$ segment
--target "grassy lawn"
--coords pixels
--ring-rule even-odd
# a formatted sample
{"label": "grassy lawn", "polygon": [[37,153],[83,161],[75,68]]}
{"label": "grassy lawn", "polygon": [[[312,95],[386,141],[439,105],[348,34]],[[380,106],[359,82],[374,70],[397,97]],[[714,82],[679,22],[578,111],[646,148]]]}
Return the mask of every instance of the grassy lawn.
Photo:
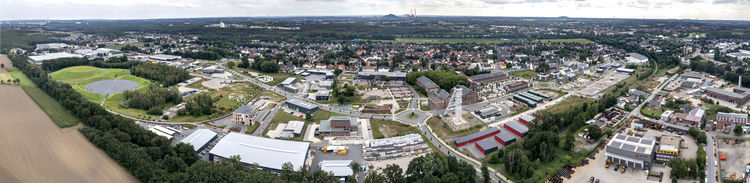
{"label": "grassy lawn", "polygon": [[454,131],[438,117],[432,117],[428,119],[427,123],[430,127],[438,136],[440,138],[450,145],[452,144],[452,140],[456,138],[468,135],[474,133],[478,132],[481,128],[481,126],[477,126],[458,131]]}
{"label": "grassy lawn", "polygon": [[[152,81],[131,75],[129,71],[124,69],[105,69],[88,66],[73,66],[75,67],[70,67],[51,73],[50,76],[53,79],[61,82],[70,84],[73,88],[75,90],[80,93],[88,100],[98,104],[105,98],[105,95],[87,91],[86,86],[90,83],[103,80],[112,80],[117,79],[135,81],[140,85],[136,90],[142,91],[147,90]],[[112,98],[113,94],[109,96]]]}
{"label": "grassy lawn", "polygon": [[265,96],[270,97],[270,100],[277,102],[280,102],[286,99],[286,97],[280,95],[273,92],[267,90],[263,90],[262,92],[256,95],[253,99]]}
{"label": "grassy lawn", "polygon": [[512,71],[508,73],[510,75],[522,78],[529,79],[533,79],[536,75],[537,74],[535,71],[531,70],[519,70],[517,71]]}
{"label": "grassy lawn", "polygon": [[259,127],[260,123],[254,123],[254,125],[248,126],[248,128],[246,132],[244,133],[249,134],[250,134],[254,133],[257,129]]}
{"label": "grassy lawn", "polygon": [[117,50],[119,50],[127,45],[129,45],[139,47],[143,46],[146,44],[143,42],[137,42],[133,43],[122,44],[107,46],[106,48]]}
{"label": "grassy lawn", "polygon": [[565,99],[556,105],[550,107],[544,110],[547,112],[556,114],[567,110],[571,108],[582,106],[585,103],[589,103],[594,102],[594,100],[589,98],[586,98],[578,96],[572,96]]}
{"label": "grassy lawn", "polygon": [[197,81],[190,84],[186,85],[186,87],[196,89],[200,89],[207,88],[202,85],[202,82],[207,81],[207,79],[201,79]]}
{"label": "grassy lawn", "polygon": [[489,39],[467,38],[397,38],[394,40],[370,40],[376,42],[400,43],[426,44],[443,44],[464,43],[469,43],[490,44],[494,44],[507,42],[510,40],[496,39]]}
{"label": "grassy lawn", "polygon": [[51,119],[55,122],[58,127],[64,128],[74,126],[78,124],[79,120],[75,117],[67,110],[54,99],[48,95],[34,84],[22,73],[19,71],[15,70],[10,72],[13,77],[20,80],[20,84],[24,90]]}
{"label": "grassy lawn", "polygon": [[430,105],[420,105],[420,110],[424,111],[428,111],[432,109],[428,106]]}
{"label": "grassy lawn", "polygon": [[593,41],[583,38],[576,38],[574,39],[545,39],[537,40],[537,42],[544,43],[577,43],[586,44],[590,44],[594,43]]}
{"label": "grassy lawn", "polygon": [[[206,120],[225,115],[230,113],[240,106],[249,101],[250,97],[257,93],[261,91],[261,88],[252,83],[246,82],[236,82],[238,83],[233,83],[218,90],[210,89],[208,95],[215,99],[213,106],[214,106],[215,112],[210,115],[195,116],[187,115],[177,115],[169,119],[169,121],[199,121]],[[190,97],[184,99],[184,101],[190,100]]]}
{"label": "grassy lawn", "polygon": [[[273,77],[273,80],[265,83],[271,86],[275,86],[282,82],[284,80],[289,77],[293,77],[295,75],[291,73],[280,73],[282,72],[276,73],[266,73],[258,71],[253,69],[235,67],[232,69],[240,73],[248,72],[252,72],[257,73],[260,75],[265,75]],[[252,77],[254,77],[253,76],[249,74],[244,74]]]}
{"label": "grassy lawn", "polygon": [[644,115],[648,117],[656,119],[660,118],[661,114],[665,111],[661,110],[657,110],[651,109],[647,107],[642,107],[644,108],[641,108],[640,112]]}
{"label": "grassy lawn", "polygon": [[418,128],[404,124],[394,121],[390,120],[374,119],[370,119],[370,123],[372,128],[373,137],[376,139],[387,138],[398,136],[401,136],[414,133],[415,134],[420,134]]}

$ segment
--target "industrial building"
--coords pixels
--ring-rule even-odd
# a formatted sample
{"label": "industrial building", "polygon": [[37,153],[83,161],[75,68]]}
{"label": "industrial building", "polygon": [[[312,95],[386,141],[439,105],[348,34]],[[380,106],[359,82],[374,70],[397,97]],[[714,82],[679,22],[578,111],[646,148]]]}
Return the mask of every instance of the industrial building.
{"label": "industrial building", "polygon": [[478,88],[487,84],[500,81],[504,81],[510,79],[510,77],[507,73],[503,72],[494,72],[490,73],[482,74],[472,76],[468,78],[471,86],[473,88]]}
{"label": "industrial building", "polygon": [[417,78],[416,83],[419,87],[423,88],[426,92],[427,93],[435,92],[439,92],[440,88],[438,85],[431,80],[425,76],[420,76],[422,77]]}
{"label": "industrial building", "polygon": [[465,136],[458,138],[454,140],[454,144],[458,147],[461,147],[470,143],[473,143],[495,135],[499,133],[500,133],[500,129],[495,127],[493,127],[488,129],[484,130]]}
{"label": "industrial building", "polygon": [[341,178],[347,178],[352,175],[354,174],[352,168],[349,167],[349,164],[351,164],[352,160],[324,160],[319,163],[320,169],[321,170],[325,172],[332,172],[334,177]]}
{"label": "industrial building", "polygon": [[237,133],[229,133],[219,141],[209,153],[209,161],[214,162],[220,162],[234,156],[240,156],[240,161],[245,167],[256,163],[260,169],[273,172],[280,172],[282,168],[282,164],[289,162],[293,165],[295,170],[303,166],[307,160],[310,143],[306,142],[291,141],[281,140],[259,137]]}
{"label": "industrial building", "polygon": [[656,152],[656,160],[660,161],[665,162],[669,161],[671,159],[679,156],[679,151],[681,144],[682,140],[680,136],[666,135],[662,135],[660,138],[658,149]]}
{"label": "industrial building", "polygon": [[496,107],[492,106],[491,107],[485,108],[478,110],[475,111],[476,114],[485,119],[492,117],[497,117],[501,116],[501,114],[499,110]]}
{"label": "industrial building", "polygon": [[30,56],[28,57],[28,61],[36,65],[42,65],[45,61],[58,59],[65,58],[80,58],[84,57],[82,55],[66,53],[67,52],[59,52],[55,53],[51,53],[34,56]]}
{"label": "industrial building", "polygon": [[388,159],[421,154],[426,153],[431,151],[430,147],[425,143],[421,135],[417,134],[409,134],[407,135],[389,138],[380,139],[368,140],[363,143],[364,159],[370,161],[375,160],[379,160]]}
{"label": "industrial building", "polygon": [[498,150],[498,146],[493,142],[492,143],[493,139],[489,138],[486,138],[486,139],[478,141],[479,142],[475,143],[475,147],[484,155],[486,155],[493,152]]}
{"label": "industrial building", "polygon": [[517,141],[518,137],[519,136],[513,135],[515,134],[509,131],[505,131],[503,132],[498,134],[494,136],[495,140],[504,146],[507,146]]}
{"label": "industrial building", "polygon": [[149,59],[159,61],[175,61],[182,58],[181,56],[170,55],[162,54],[159,54],[155,55],[149,56]]}
{"label": "industrial building", "polygon": [[359,72],[357,76],[356,75],[356,79],[369,80],[385,80],[385,78],[387,78],[392,81],[398,80],[401,81],[405,81],[406,79],[406,73],[402,72]]}
{"label": "industrial building", "polygon": [[535,90],[528,90],[527,92],[529,93],[545,99],[546,100],[551,100],[552,98],[548,95],[545,94],[541,92],[539,92]]}
{"label": "industrial building", "polygon": [[523,95],[517,94],[512,97],[512,98],[521,103],[526,104],[527,107],[531,108],[535,108],[537,104],[537,102],[532,101],[532,100],[522,96]]}
{"label": "industrial building", "polygon": [[305,125],[305,123],[301,121],[289,121],[286,126],[282,131],[279,136],[279,137],[284,138],[292,138],[301,136],[302,131]]}
{"label": "industrial building", "polygon": [[516,121],[511,121],[504,124],[504,128],[520,137],[522,137],[528,133],[529,129],[529,128],[520,122]]}
{"label": "industrial building", "polygon": [[617,73],[631,75],[634,73],[635,73],[635,69],[619,68],[616,71]]}
{"label": "industrial building", "polygon": [[716,120],[721,122],[722,121],[733,124],[738,125],[745,125],[750,126],[750,121],[748,121],[748,114],[732,113],[730,113],[718,112],[716,116],[718,116]]}
{"label": "industrial building", "polygon": [[528,126],[535,118],[533,116],[527,115],[521,115],[523,116],[519,117],[519,122],[523,123],[523,124]]}
{"label": "industrial building", "polygon": [[627,53],[626,61],[626,65],[640,65],[648,63],[649,58],[645,56],[638,53]]}
{"label": "industrial building", "polygon": [[461,85],[456,85],[455,87],[451,89],[451,93],[454,93],[458,87],[459,88],[461,89],[462,102],[463,103],[458,105],[467,105],[475,103],[480,101],[480,98],[478,93],[472,90],[465,86]]}
{"label": "industrial building", "polygon": [[619,164],[629,167],[644,169],[649,169],[655,159],[654,154],[655,144],[654,140],[629,136],[622,134],[616,134],[614,138],[607,144],[606,148],[605,155],[612,163]]}
{"label": "industrial building", "polygon": [[287,78],[280,83],[278,84],[283,86],[286,85],[291,85],[295,83],[296,82],[296,78],[294,77],[289,77]]}
{"label": "industrial building", "polygon": [[198,129],[180,141],[182,143],[188,144],[192,145],[195,151],[198,152],[202,151],[209,142],[215,140],[217,136],[217,133],[208,129]]}
{"label": "industrial building", "polygon": [[439,92],[430,92],[428,95],[428,104],[432,110],[440,109],[443,109],[447,107],[449,100],[451,96],[446,90],[440,88]]}
{"label": "industrial building", "polygon": [[253,125],[254,121],[255,120],[253,120],[257,112],[253,107],[247,105],[243,105],[238,108],[232,113],[232,122],[235,124],[250,125],[248,126]]}
{"label": "industrial building", "polygon": [[542,103],[543,101],[543,99],[532,94],[526,92],[522,92],[517,95],[523,96],[523,97],[531,100],[537,103]]}
{"label": "industrial building", "polygon": [[299,99],[293,98],[285,101],[287,107],[293,110],[300,111],[298,112],[305,113],[309,113],[311,114],[315,112],[319,109],[319,106],[313,104]]}
{"label": "industrial building", "polygon": [[332,116],[327,120],[321,120],[318,132],[319,135],[324,137],[333,136],[351,136],[353,132],[358,132],[358,125],[357,118],[353,117],[345,116]]}
{"label": "industrial building", "polygon": [[511,83],[504,86],[506,92],[513,92],[529,87],[529,83],[525,81],[518,81]]}
{"label": "industrial building", "polygon": [[732,103],[740,105],[744,105],[750,98],[750,88],[738,87],[736,87],[731,91],[732,92],[717,88],[710,88],[706,89],[706,93],[708,96]]}
{"label": "industrial building", "polygon": [[329,91],[325,90],[318,90],[315,94],[315,100],[318,101],[328,101],[330,99],[330,95]]}
{"label": "industrial building", "polygon": [[43,44],[36,44],[36,46],[35,50],[50,50],[50,49],[54,50],[58,50],[63,49],[68,47],[70,46],[64,43],[45,43]]}

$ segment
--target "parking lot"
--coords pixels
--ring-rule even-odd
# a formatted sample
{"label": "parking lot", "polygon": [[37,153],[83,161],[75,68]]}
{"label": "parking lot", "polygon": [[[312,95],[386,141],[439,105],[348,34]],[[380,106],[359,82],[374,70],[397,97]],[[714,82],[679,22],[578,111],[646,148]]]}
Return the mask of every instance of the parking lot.
{"label": "parking lot", "polygon": [[363,157],[362,150],[363,148],[361,144],[353,144],[343,145],[349,148],[346,155],[342,155],[330,152],[325,154],[321,149],[325,146],[330,145],[326,142],[321,142],[319,143],[314,143],[310,145],[310,149],[313,157],[312,164],[310,168],[311,171],[317,171],[320,167],[318,166],[321,161],[326,160],[352,160],[358,162],[362,165],[366,162]]}
{"label": "parking lot", "polygon": [[614,166],[610,166],[609,168],[605,168],[606,158],[604,151],[602,148],[594,157],[595,159],[589,161],[587,165],[578,167],[574,169],[575,173],[573,173],[570,179],[563,179],[563,182],[576,183],[580,183],[589,182],[590,178],[599,179],[601,183],[617,182],[646,182],[647,178],[647,173],[644,171],[639,169],[631,168],[627,169],[623,174],[618,168],[618,172],[614,170]]}

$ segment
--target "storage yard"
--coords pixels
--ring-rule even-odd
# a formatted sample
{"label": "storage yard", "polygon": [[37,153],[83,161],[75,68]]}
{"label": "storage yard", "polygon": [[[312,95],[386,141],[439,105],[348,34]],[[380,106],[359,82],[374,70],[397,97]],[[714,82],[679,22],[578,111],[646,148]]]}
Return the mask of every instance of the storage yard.
{"label": "storage yard", "polygon": [[5,178],[8,174],[21,182],[137,182],[137,180],[104,153],[93,145],[74,128],[60,129],[54,123],[20,87],[0,85],[0,102],[0,128],[0,173],[0,182],[13,181]]}

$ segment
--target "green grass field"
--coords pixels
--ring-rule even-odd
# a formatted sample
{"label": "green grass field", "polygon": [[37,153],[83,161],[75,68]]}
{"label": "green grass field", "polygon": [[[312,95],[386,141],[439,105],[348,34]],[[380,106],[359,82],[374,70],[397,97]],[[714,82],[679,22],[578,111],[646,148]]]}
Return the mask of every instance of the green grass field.
{"label": "green grass field", "polygon": [[54,99],[48,95],[29,80],[24,74],[16,70],[9,73],[15,79],[20,79],[20,84],[24,90],[37,104],[59,127],[64,128],[74,126],[78,124],[79,120],[75,117],[67,110]]}
{"label": "green grass field", "polygon": [[[138,83],[140,87],[136,90],[147,90],[152,81],[131,75],[128,70],[122,69],[106,69],[87,66],[73,66],[75,67],[70,67],[51,73],[50,75],[53,79],[61,82],[70,84],[73,88],[84,96],[88,100],[95,103],[99,103],[104,99],[105,95],[92,92],[86,90],[86,86],[91,83],[96,81],[117,79],[134,81]],[[114,95],[110,95],[111,99]]]}
{"label": "green grass field", "polygon": [[106,48],[117,50],[119,50],[127,45],[130,45],[138,47],[143,46],[146,44],[143,42],[137,42],[133,43],[123,44],[107,46]]}
{"label": "green grass field", "polygon": [[535,71],[531,70],[519,70],[515,71],[512,71],[508,73],[510,75],[522,78],[529,79],[533,79],[537,74]]}
{"label": "green grass field", "polygon": [[510,40],[496,39],[491,39],[469,38],[397,38],[394,40],[370,40],[376,42],[400,43],[423,44],[444,44],[465,43],[469,43],[490,44],[495,44],[507,42]]}
{"label": "green grass field", "polygon": [[590,44],[594,43],[593,41],[583,38],[576,38],[574,39],[541,39],[536,41],[536,42],[545,43],[577,43],[586,44]]}
{"label": "green grass field", "polygon": [[[213,98],[218,100],[214,102],[213,107],[214,105],[215,112],[210,115],[195,116],[187,115],[177,115],[169,119],[168,121],[199,121],[206,120],[221,116],[229,113],[233,111],[240,106],[248,101],[252,96],[261,91],[261,88],[251,83],[247,82],[238,82],[224,87],[218,90],[210,89],[207,94]],[[189,96],[185,101],[189,100]]]}

